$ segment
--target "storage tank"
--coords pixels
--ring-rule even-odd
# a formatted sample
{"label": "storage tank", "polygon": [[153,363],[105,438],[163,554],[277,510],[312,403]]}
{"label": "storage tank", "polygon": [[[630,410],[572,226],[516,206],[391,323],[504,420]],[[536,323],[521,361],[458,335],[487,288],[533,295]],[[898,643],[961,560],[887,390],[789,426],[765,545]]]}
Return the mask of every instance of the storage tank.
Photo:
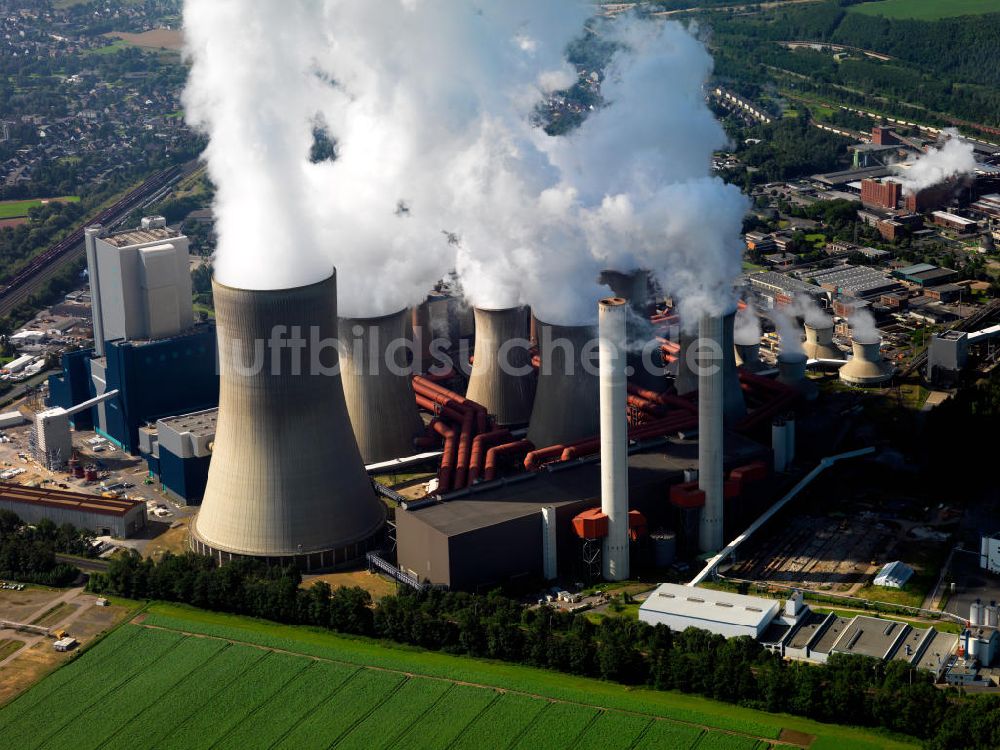
{"label": "storage tank", "polygon": [[981,613],[980,609],[981,605],[980,600],[976,599],[970,606],[969,623],[973,626],[978,626],[982,624],[981,617]]}
{"label": "storage tank", "polygon": [[[497,425],[504,426],[528,423],[531,414],[535,387],[535,376],[530,360],[528,336],[528,310],[523,307],[503,309],[474,308],[476,329],[473,365],[466,396],[485,407]],[[501,357],[505,362],[501,367]]]}
{"label": "storage tank", "polygon": [[413,438],[423,433],[424,425],[419,416],[411,384],[406,346],[408,330],[407,311],[403,309],[393,314],[374,318],[339,318],[339,327],[341,378],[348,412],[364,464],[376,463],[414,454]]}
{"label": "storage tank", "polygon": [[808,359],[843,360],[845,355],[834,342],[834,327],[832,321],[821,324],[815,324],[805,323],[806,340],[804,346],[804,351]]}
{"label": "storage tank", "polygon": [[669,531],[660,531],[650,535],[651,542],[653,547],[654,565],[658,568],[664,568],[672,564],[676,557],[676,533]]}
{"label": "storage tank", "polygon": [[774,470],[777,472],[784,472],[788,465],[787,448],[787,426],[784,418],[779,417],[772,422],[772,445]]}
{"label": "storage tank", "polygon": [[998,627],[998,616],[999,616],[997,603],[992,600],[986,609],[985,625],[992,628]]}
{"label": "storage tank", "polygon": [[839,376],[842,381],[850,385],[859,386],[873,386],[883,384],[891,380],[895,372],[894,367],[882,357],[880,351],[881,341],[877,339],[862,339],[854,338],[852,342],[853,358],[839,369]]}
{"label": "storage tank", "polygon": [[591,326],[561,326],[538,321],[537,325],[540,359],[537,384],[527,437],[537,448],[561,444],[565,445],[598,436],[600,423],[599,404],[599,377],[592,364],[583,365],[583,357],[588,347],[597,338],[597,330]]}
{"label": "storage tank", "polygon": [[[356,560],[380,541],[385,514],[366,473],[350,423],[339,374],[337,348],[323,343],[337,337],[336,275],[304,287],[276,290],[252,290],[229,287],[213,280],[220,364],[220,399],[213,454],[200,513],[192,527],[192,548],[221,562],[240,557],[254,557],[281,564],[294,563],[308,570],[330,568]],[[297,338],[296,325],[302,333],[295,346],[276,347],[273,343],[280,330]]]}

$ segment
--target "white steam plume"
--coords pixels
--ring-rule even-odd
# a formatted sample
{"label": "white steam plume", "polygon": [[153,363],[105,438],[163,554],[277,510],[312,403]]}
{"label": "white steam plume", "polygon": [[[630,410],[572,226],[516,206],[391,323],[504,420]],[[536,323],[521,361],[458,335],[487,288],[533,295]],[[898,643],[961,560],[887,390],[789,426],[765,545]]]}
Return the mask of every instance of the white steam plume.
{"label": "white steam plume", "polygon": [[681,316],[692,324],[704,311],[719,314],[733,308],[732,281],[740,273],[740,229],[747,202],[738,189],[710,176],[711,153],[726,143],[725,135],[704,103],[703,85],[712,67],[706,49],[679,24],[653,22],[622,16],[598,27],[604,41],[618,43],[601,90],[607,105],[592,113],[578,129],[565,136],[547,137],[540,131],[514,128],[504,135],[493,130],[466,171],[472,184],[479,180],[487,190],[468,190],[462,182],[457,197],[464,221],[457,268],[475,305],[505,306],[522,301],[532,305],[540,319],[568,324],[589,322],[594,317],[599,290],[594,281],[601,269],[649,268],[665,291],[679,298]]}
{"label": "white steam plume", "polygon": [[941,148],[932,148],[916,159],[912,166],[901,173],[904,191],[909,194],[937,185],[949,179],[974,172],[977,165],[972,144],[962,139],[953,128],[945,131],[951,136]]}
{"label": "white steam plume", "polygon": [[[419,301],[454,263],[454,250],[443,230],[461,233],[462,215],[452,199],[461,174],[492,121],[524,122],[546,89],[570,85],[576,73],[564,60],[565,43],[577,34],[591,9],[581,3],[511,0],[498,4],[436,0],[384,0],[376,4],[342,0],[292,0],[277,5],[266,0],[185,0],[184,12],[191,73],[185,97],[189,120],[210,137],[205,156],[215,185],[219,240],[215,272],[222,283],[251,288],[280,288],[315,282],[337,267],[341,315],[378,316]],[[335,145],[336,159],[312,163],[309,157],[317,128]]]}
{"label": "white steam plume", "polygon": [[849,317],[849,321],[852,331],[852,338],[860,342],[869,343],[876,341],[880,341],[882,337],[882,333],[877,327],[873,316],[866,308],[856,308]]}
{"label": "white steam plume", "polygon": [[738,311],[735,319],[734,336],[735,343],[739,345],[750,345],[759,344],[762,334],[760,322],[756,309],[752,302],[748,300],[745,308]]}
{"label": "white steam plume", "polygon": [[830,315],[821,308],[814,298],[808,295],[800,295],[795,298],[792,308],[798,316],[803,318],[808,325],[818,328],[825,328],[833,326],[833,321]]}
{"label": "white steam plume", "polygon": [[804,352],[802,336],[802,331],[797,324],[795,318],[778,309],[770,311],[770,316],[778,332],[780,339],[780,354],[800,354]]}

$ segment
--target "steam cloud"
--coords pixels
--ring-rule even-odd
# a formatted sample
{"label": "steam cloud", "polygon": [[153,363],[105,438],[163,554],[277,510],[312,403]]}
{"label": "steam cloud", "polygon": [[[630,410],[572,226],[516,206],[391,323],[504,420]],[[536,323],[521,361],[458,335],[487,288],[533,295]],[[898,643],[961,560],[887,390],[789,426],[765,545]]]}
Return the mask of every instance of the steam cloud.
{"label": "steam cloud", "polygon": [[881,340],[882,334],[875,324],[874,318],[870,312],[864,308],[857,308],[849,317],[849,321],[851,326],[853,339],[858,341],[867,343]]}
{"label": "steam cloud", "polygon": [[780,337],[780,353],[800,355],[804,352],[802,336],[802,332],[793,317],[778,309],[773,309],[770,314]]}
{"label": "steam cloud", "polygon": [[798,316],[802,317],[808,325],[819,328],[832,327],[833,321],[830,315],[820,308],[819,304],[810,296],[804,295],[800,295],[795,298],[792,308]]}
{"label": "steam cloud", "polygon": [[[621,45],[608,68],[602,92],[606,103],[569,136],[549,137],[531,121],[539,100],[577,80],[564,55],[567,44],[580,35],[593,8],[575,0],[507,0],[497,3],[402,0],[362,3],[351,0],[184,0],[186,55],[192,66],[184,99],[189,122],[210,137],[205,156],[216,191],[218,246],[215,275],[224,284],[247,288],[283,288],[317,282],[337,266],[340,313],[353,318],[386,314],[423,300],[426,291],[454,265],[470,301],[485,308],[529,304],[542,321],[566,324],[590,323],[603,290],[595,281],[601,269],[649,268],[689,320],[732,307],[731,282],[740,272],[740,224],[747,205],[738,189],[710,176],[711,152],[725,144],[724,133],[705,105],[702,86],[712,67],[706,49],[679,25],[621,18],[598,25],[603,38]],[[318,131],[333,144],[336,158],[313,163],[309,157]]]}
{"label": "steam cloud", "polygon": [[973,173],[977,167],[972,144],[960,138],[954,128],[945,131],[951,136],[941,148],[932,148],[925,154],[919,157],[909,169],[902,173],[902,184],[906,193],[915,193],[961,175]]}
{"label": "steam cloud", "polygon": [[752,302],[748,300],[746,308],[738,311],[735,319],[734,330],[734,340],[737,345],[750,345],[759,344],[762,333],[760,322],[756,309]]}

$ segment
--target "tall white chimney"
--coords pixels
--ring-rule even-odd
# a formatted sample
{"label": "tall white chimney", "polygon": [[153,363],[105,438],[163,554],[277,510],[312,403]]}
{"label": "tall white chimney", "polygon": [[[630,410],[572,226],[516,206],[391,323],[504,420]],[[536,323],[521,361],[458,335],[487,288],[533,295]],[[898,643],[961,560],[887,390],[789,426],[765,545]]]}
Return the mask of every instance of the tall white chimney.
{"label": "tall white chimney", "polygon": [[626,340],[627,301],[619,296],[601,300],[599,304],[599,386],[601,449],[601,487],[602,511],[608,518],[608,535],[604,538],[602,556],[604,577],[608,580],[623,580],[629,577],[628,478],[628,446],[626,404]]}
{"label": "tall white chimney", "polygon": [[697,349],[699,406],[699,487],[705,494],[705,505],[702,510],[699,532],[699,546],[703,552],[716,552],[723,547],[723,521],[724,505],[723,482],[723,450],[725,383],[723,360],[723,317],[704,315],[699,322],[699,344]]}

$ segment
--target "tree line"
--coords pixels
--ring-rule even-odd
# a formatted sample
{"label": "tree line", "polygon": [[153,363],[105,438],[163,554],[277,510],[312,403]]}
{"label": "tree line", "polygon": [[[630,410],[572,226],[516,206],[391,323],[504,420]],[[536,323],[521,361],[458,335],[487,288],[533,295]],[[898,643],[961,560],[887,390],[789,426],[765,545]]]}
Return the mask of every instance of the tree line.
{"label": "tree line", "polygon": [[167,554],[159,564],[132,552],[113,559],[107,572],[92,575],[89,590],[141,599],[159,599],[292,624],[306,624],[354,635],[373,637],[454,654],[495,659],[662,690],[678,690],[761,710],[790,713],[829,722],[881,728],[922,738],[930,749],[1000,747],[1000,699],[992,696],[972,698],[934,687],[931,676],[900,661],[887,662],[853,655],[833,655],[824,667],[785,661],[750,637],[726,638],[693,628],[677,633],[662,625],[652,626],[627,617],[605,617],[596,623],[585,616],[546,607],[530,607],[497,593],[479,595],[433,589],[418,593],[406,590],[375,602],[363,588],[333,588],[322,581],[300,589],[301,577],[293,567],[270,567],[245,559],[216,567],[210,558],[189,553],[179,556]]}
{"label": "tree line", "polygon": [[68,523],[58,526],[46,518],[34,525],[27,525],[12,511],[0,510],[0,579],[11,579],[21,582],[53,586],[67,586],[78,578],[80,571],[74,566],[56,561],[56,553],[88,556],[92,554],[93,535],[88,531],[78,529]]}

